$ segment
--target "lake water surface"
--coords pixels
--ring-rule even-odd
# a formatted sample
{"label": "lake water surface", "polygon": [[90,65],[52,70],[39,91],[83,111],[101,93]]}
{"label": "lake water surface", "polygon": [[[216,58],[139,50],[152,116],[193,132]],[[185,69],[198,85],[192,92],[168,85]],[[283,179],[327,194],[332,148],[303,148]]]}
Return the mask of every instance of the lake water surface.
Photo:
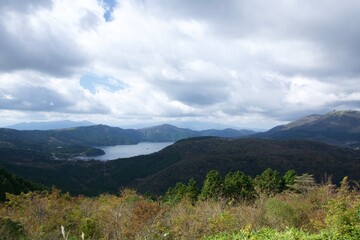
{"label": "lake water surface", "polygon": [[78,157],[78,159],[87,160],[93,159],[105,161],[110,160],[121,158],[126,158],[141,155],[150,154],[159,151],[168,146],[174,143],[172,142],[143,142],[133,145],[123,145],[109,146],[95,147],[101,149],[105,152],[105,154],[100,156],[86,157]]}

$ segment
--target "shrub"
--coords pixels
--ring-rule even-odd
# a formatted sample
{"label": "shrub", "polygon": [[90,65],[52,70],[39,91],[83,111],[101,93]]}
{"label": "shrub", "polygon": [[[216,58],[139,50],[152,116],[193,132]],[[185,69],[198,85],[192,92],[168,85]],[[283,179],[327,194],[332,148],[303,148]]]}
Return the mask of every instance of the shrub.
{"label": "shrub", "polygon": [[325,219],[327,226],[328,231],[333,235],[337,237],[342,237],[345,239],[360,239],[360,203],[358,198],[356,202],[349,196],[339,196],[339,197],[329,200],[328,204],[324,207],[327,211],[327,215]]}
{"label": "shrub", "polygon": [[8,218],[6,218],[0,217],[0,235],[2,240],[23,239],[25,239],[25,235],[23,226],[18,222],[12,220]]}
{"label": "shrub", "polygon": [[274,228],[277,229],[284,229],[288,227],[296,227],[298,222],[299,222],[299,215],[295,208],[292,206],[287,202],[274,198],[271,198],[266,202],[265,207],[265,214],[266,218],[268,221],[269,226]]}

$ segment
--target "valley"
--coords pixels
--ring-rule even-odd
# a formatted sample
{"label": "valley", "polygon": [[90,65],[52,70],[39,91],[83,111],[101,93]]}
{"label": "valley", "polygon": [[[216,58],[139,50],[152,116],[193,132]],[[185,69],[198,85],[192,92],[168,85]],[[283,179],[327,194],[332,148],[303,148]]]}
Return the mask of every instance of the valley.
{"label": "valley", "polygon": [[[215,130],[195,131],[166,124],[143,129],[124,129],[102,125],[40,131],[36,130],[21,131],[10,129],[0,129],[0,166],[20,176],[47,186],[55,186],[72,194],[96,195],[107,192],[114,193],[125,187],[130,187],[144,193],[162,194],[171,186],[180,181],[185,182],[192,177],[198,182],[202,182],[209,170],[218,170],[223,176],[231,171],[241,171],[253,177],[269,167],[283,173],[291,168],[300,173],[311,173],[319,181],[330,175],[335,183],[339,183],[344,176],[356,181],[360,179],[358,169],[360,169],[360,151],[356,150],[360,132],[360,112],[350,111],[346,112],[331,112],[325,115],[310,116],[284,126],[279,126],[263,133],[255,133],[244,130]],[[143,141],[154,142],[175,142],[175,143],[151,154],[111,160],[104,162],[91,160],[83,161],[74,158],[81,155],[87,159],[103,155],[104,151],[93,146],[109,146],[129,144],[137,144]],[[350,141],[356,145],[350,147],[343,144]]]}

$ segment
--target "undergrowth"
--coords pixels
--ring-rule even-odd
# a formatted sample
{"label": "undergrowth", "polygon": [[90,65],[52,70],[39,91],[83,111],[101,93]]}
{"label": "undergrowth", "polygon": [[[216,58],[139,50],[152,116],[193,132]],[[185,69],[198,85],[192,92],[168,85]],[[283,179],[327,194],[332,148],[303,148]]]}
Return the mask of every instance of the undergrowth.
{"label": "undergrowth", "polygon": [[31,192],[19,195],[7,194],[7,201],[0,204],[0,239],[64,239],[61,229],[62,225],[68,239],[210,239],[340,239],[360,239],[360,201],[358,189],[350,189],[347,182],[343,182],[342,186],[337,188],[330,184],[316,185],[303,192],[285,191],[275,195],[268,195],[259,193],[257,197],[251,201],[241,200],[231,202],[221,199],[193,200],[186,195],[176,203],[171,203],[153,199],[137,194],[134,190],[124,189],[118,196],[106,194],[92,198],[80,196],[74,197],[54,189],[49,192]]}

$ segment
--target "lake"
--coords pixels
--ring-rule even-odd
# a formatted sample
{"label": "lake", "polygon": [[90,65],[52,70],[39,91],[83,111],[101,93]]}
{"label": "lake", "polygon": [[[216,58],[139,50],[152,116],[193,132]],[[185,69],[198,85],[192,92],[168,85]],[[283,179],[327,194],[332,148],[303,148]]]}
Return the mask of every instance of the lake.
{"label": "lake", "polygon": [[106,154],[100,156],[84,157],[76,157],[79,159],[84,160],[88,160],[92,159],[104,161],[116,159],[121,158],[127,158],[142,155],[150,154],[156,152],[157,152],[170,145],[174,143],[172,142],[142,142],[137,144],[131,145],[127,145],[105,146],[97,147],[95,148],[102,149],[105,153]]}

